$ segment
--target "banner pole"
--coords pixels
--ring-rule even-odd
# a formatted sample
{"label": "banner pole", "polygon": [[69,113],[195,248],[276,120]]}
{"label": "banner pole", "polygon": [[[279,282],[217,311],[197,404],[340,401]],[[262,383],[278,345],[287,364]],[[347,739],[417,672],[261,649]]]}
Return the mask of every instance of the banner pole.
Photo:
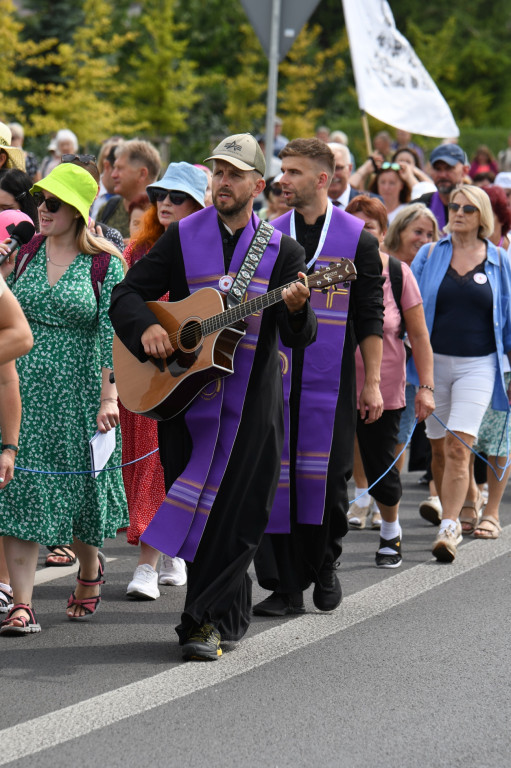
{"label": "banner pole", "polygon": [[365,111],[361,109],[361,116],[362,124],[366,146],[366,149],[368,156],[372,155],[373,150],[372,145],[367,115]]}

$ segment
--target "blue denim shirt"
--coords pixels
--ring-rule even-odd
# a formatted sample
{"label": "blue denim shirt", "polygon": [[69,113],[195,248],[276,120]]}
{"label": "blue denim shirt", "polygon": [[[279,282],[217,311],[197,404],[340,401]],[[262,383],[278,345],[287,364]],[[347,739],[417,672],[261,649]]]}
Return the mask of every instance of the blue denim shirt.
{"label": "blue denim shirt", "polygon": [[[504,379],[502,356],[511,349],[511,268],[507,254],[503,249],[498,248],[486,239],[487,257],[484,267],[493,295],[493,320],[498,366],[492,398],[492,409],[505,411],[510,409]],[[450,264],[453,250],[451,236],[449,235],[436,243],[432,251],[430,243],[422,246],[411,265],[412,271],[417,280],[422,296],[426,322],[430,336],[433,327],[438,290]],[[418,385],[418,379],[415,367],[409,364],[408,379]]]}

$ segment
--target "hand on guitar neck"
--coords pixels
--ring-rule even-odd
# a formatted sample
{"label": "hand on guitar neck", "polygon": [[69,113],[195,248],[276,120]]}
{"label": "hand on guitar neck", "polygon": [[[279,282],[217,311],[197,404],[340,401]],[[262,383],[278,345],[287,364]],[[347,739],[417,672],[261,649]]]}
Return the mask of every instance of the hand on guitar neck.
{"label": "hand on guitar neck", "polygon": [[174,350],[169,338],[168,332],[159,324],[151,324],[144,332],[141,337],[141,342],[145,352],[148,357],[159,358],[164,359],[170,357]]}
{"label": "hand on guitar neck", "polygon": [[[291,314],[298,312],[305,306],[306,300],[310,297],[310,292],[304,283],[298,281],[283,289],[282,294],[282,298],[288,309]],[[306,277],[304,273],[300,272],[299,271],[298,276],[302,281]]]}

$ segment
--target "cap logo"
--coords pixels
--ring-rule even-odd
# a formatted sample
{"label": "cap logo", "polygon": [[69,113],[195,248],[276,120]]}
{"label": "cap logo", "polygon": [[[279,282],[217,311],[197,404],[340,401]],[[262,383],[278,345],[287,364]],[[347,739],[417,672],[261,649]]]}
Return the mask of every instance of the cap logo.
{"label": "cap logo", "polygon": [[235,139],[234,141],[225,144],[224,147],[227,150],[229,150],[241,152],[243,148],[242,145],[237,144]]}

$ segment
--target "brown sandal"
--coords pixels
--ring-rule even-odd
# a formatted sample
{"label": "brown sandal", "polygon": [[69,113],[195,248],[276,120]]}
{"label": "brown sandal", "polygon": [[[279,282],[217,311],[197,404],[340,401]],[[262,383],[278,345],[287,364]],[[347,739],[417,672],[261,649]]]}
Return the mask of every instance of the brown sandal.
{"label": "brown sandal", "polygon": [[[474,537],[481,539],[497,539],[499,536],[502,529],[498,520],[488,514],[484,516],[482,516],[474,531]],[[483,526],[483,523],[488,525],[490,527]]]}
{"label": "brown sandal", "polygon": [[[481,493],[475,502],[466,500],[462,506],[459,517],[463,535],[468,536],[473,534],[479,523],[485,503]],[[463,509],[472,510],[469,512],[464,514]]]}

